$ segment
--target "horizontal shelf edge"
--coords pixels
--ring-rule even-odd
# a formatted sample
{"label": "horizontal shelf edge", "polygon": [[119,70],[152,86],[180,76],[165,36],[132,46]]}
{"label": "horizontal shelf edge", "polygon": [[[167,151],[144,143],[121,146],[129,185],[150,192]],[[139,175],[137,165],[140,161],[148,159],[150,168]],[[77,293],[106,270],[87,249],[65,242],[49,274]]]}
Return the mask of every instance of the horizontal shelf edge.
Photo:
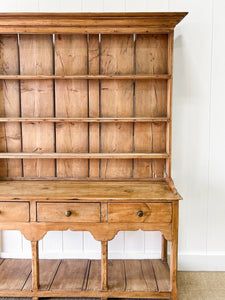
{"label": "horizontal shelf edge", "polygon": [[54,159],[86,159],[164,159],[169,157],[170,156],[166,153],[25,153],[20,152],[16,153],[0,153],[0,159]]}
{"label": "horizontal shelf edge", "polygon": [[170,79],[173,77],[169,74],[152,74],[146,75],[142,74],[138,75],[116,75],[110,74],[112,75],[0,75],[0,80],[35,80],[60,79],[65,80],[72,79],[83,80],[81,79],[92,80],[99,80],[103,79],[107,80],[112,80],[119,79],[123,80],[130,79]]}
{"label": "horizontal shelf edge", "polygon": [[100,123],[121,122],[169,122],[170,120],[171,119],[165,117],[151,118],[123,118],[55,118],[51,117],[37,118],[32,118],[14,117],[16,118],[10,117],[0,117],[0,123],[13,122],[41,122],[52,122],[56,123],[65,122],[73,122],[96,123]]}

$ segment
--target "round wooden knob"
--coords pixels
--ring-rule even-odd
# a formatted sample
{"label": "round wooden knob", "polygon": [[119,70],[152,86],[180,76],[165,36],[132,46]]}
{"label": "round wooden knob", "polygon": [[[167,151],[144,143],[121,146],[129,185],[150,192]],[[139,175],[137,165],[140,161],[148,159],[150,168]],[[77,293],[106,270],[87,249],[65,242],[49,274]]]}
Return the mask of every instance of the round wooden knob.
{"label": "round wooden knob", "polygon": [[68,211],[66,211],[65,215],[68,217],[70,217],[72,213],[69,209]]}
{"label": "round wooden knob", "polygon": [[141,210],[140,209],[137,213],[138,216],[141,217],[143,216],[143,211]]}

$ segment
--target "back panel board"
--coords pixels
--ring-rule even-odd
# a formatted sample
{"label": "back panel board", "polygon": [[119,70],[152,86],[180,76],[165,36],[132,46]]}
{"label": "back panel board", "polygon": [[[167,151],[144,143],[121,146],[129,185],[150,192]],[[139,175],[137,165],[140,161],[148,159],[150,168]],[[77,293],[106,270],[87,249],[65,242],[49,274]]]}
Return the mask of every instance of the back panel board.
{"label": "back panel board", "polygon": [[[169,67],[169,34],[97,34],[33,34],[27,35],[21,34],[1,35],[0,40],[0,75],[11,75],[16,78],[0,80],[0,117],[6,121],[0,121],[0,153],[18,153],[18,159],[0,158],[0,179],[50,179],[143,178],[161,178],[166,176],[166,162],[167,158],[163,156],[168,150],[170,112],[168,103],[170,99],[168,91]],[[25,158],[24,153],[34,153],[39,154],[52,153],[51,158]],[[77,153],[77,157],[67,158],[66,153]],[[84,158],[79,158],[79,154],[91,154]],[[61,153],[61,158],[55,158],[54,153]],[[103,158],[105,153],[115,156]],[[99,154],[97,158],[91,156],[92,153]],[[160,154],[156,159],[151,154]],[[124,154],[128,154],[126,158],[119,157]],[[28,77],[17,78],[16,75]]]}

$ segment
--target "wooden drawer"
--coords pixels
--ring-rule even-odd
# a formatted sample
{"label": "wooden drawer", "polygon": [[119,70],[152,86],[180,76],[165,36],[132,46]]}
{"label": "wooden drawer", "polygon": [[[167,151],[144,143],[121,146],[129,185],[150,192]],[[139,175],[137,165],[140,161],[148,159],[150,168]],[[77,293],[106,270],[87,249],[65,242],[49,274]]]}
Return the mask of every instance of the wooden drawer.
{"label": "wooden drawer", "polygon": [[165,203],[117,203],[119,204],[112,203],[108,203],[108,222],[129,223],[136,222],[141,223],[139,222],[157,223],[161,222],[166,223],[170,223],[172,218],[172,209],[171,204]]}
{"label": "wooden drawer", "polygon": [[27,202],[0,202],[0,222],[29,222],[29,203]]}
{"label": "wooden drawer", "polygon": [[37,203],[37,220],[40,222],[100,222],[100,203],[65,203],[59,202],[61,203],[50,202],[52,203]]}

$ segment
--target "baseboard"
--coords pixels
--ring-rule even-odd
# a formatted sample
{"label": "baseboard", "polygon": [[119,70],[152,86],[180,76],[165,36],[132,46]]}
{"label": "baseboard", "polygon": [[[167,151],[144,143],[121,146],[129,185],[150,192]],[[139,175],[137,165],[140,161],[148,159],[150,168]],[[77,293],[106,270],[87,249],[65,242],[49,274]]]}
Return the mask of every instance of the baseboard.
{"label": "baseboard", "polygon": [[178,269],[181,271],[225,271],[225,252],[221,252],[217,253],[211,252],[212,253],[204,254],[189,254],[191,253],[183,254],[179,254],[178,261]]}
{"label": "baseboard", "polygon": [[[200,254],[180,253],[178,257],[178,270],[181,271],[225,271],[225,253],[221,252],[217,253],[213,252],[208,254]],[[89,258],[92,259],[100,259],[100,252],[87,252],[83,253],[69,252],[63,253],[40,253],[40,258],[43,259],[72,259],[70,258],[85,259]],[[133,252],[125,253],[117,252],[109,253],[109,259],[137,259],[160,258],[160,252],[137,253]],[[27,258],[31,258],[30,253],[14,253],[2,252],[0,256],[2,258],[20,258],[18,259]]]}

